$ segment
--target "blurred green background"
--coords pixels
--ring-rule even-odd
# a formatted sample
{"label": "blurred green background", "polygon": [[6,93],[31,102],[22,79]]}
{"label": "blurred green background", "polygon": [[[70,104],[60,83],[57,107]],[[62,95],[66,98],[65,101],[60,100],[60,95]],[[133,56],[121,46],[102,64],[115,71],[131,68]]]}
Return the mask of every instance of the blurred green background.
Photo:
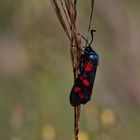
{"label": "blurred green background", "polygon": [[[73,84],[73,76],[69,48],[69,42],[56,16],[50,0],[0,0],[0,140],[73,140],[73,109],[69,103],[69,96],[71,88]],[[93,22],[92,27],[98,30],[94,37],[93,47],[100,55],[100,64],[98,68],[94,90],[94,98],[86,105],[82,107],[80,125],[80,140],[140,140],[140,66],[140,16],[139,18],[140,1],[136,0],[96,0],[95,5]],[[90,1],[82,1],[78,0],[78,25],[82,34],[86,37],[90,11]]]}

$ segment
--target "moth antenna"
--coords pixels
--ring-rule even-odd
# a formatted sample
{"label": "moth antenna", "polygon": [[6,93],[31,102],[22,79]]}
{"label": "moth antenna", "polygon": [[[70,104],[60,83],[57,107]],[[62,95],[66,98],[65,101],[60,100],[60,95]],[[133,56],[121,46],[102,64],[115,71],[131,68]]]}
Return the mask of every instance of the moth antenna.
{"label": "moth antenna", "polygon": [[86,42],[86,44],[90,45],[88,42],[88,41],[84,36],[79,33],[79,34]]}
{"label": "moth antenna", "polygon": [[91,29],[91,40],[89,45],[90,47],[93,41],[93,32],[97,32],[96,31],[94,28],[92,31]]}

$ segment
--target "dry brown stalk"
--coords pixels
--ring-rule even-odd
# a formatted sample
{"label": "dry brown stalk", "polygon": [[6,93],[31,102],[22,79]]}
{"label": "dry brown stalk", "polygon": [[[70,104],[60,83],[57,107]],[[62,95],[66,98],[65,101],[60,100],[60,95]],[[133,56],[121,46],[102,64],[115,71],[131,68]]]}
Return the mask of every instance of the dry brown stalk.
{"label": "dry brown stalk", "polygon": [[[68,37],[70,42],[70,46],[71,60],[73,69],[74,77],[74,82],[77,77],[78,77],[79,71],[78,65],[79,67],[81,60],[81,53],[80,49],[84,50],[83,49],[83,46],[81,40],[81,36],[79,34],[78,28],[76,23],[77,17],[77,7],[76,9],[77,0],[51,0],[51,1],[53,5],[58,18],[64,30]],[[76,106],[75,108],[74,106],[74,124],[75,140],[78,140],[79,125],[80,113],[80,106]],[[94,0],[91,0],[92,3],[91,6],[92,9],[90,17],[90,22],[88,31],[90,30],[92,15],[93,10],[93,6]],[[76,46],[78,47],[75,47]]]}

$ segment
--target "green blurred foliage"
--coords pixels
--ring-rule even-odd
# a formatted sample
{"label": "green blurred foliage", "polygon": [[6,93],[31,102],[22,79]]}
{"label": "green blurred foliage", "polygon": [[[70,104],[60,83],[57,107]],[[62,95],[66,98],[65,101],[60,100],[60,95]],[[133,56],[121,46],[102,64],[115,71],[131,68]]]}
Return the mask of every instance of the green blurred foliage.
{"label": "green blurred foliage", "polygon": [[[12,0],[1,0],[0,3],[0,140],[73,140],[73,109],[69,103],[69,95],[73,82],[73,76],[70,56],[68,39],[62,29],[49,0],[45,1],[43,0]],[[139,54],[139,33],[140,28],[139,9],[139,0],[129,1],[117,1],[113,0],[103,1],[100,0],[95,2],[94,16],[92,27],[97,29],[94,40],[93,47],[100,53],[100,63],[97,74],[94,91],[95,96],[88,105],[82,106],[80,125],[80,140],[139,140],[140,136],[139,132],[140,128],[140,99],[139,90],[140,76],[139,67],[140,69]],[[89,7],[90,3],[86,1],[78,1],[78,25],[82,34],[86,37],[89,18],[90,9]]]}

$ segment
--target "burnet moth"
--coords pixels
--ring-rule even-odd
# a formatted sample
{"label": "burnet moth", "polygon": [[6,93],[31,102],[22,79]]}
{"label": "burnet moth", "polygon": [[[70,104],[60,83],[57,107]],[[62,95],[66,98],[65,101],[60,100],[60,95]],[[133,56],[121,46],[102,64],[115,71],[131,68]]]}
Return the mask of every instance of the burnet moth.
{"label": "burnet moth", "polygon": [[82,55],[81,56],[81,61],[80,68],[80,72],[76,80],[75,81],[70,94],[70,104],[73,106],[77,106],[81,104],[86,104],[91,98],[93,88],[94,84],[95,77],[98,63],[99,59],[99,55],[91,48],[91,44],[93,40],[93,32],[97,31],[95,30],[91,30],[92,39],[89,45],[89,42],[86,48],[85,46],[85,48]]}

